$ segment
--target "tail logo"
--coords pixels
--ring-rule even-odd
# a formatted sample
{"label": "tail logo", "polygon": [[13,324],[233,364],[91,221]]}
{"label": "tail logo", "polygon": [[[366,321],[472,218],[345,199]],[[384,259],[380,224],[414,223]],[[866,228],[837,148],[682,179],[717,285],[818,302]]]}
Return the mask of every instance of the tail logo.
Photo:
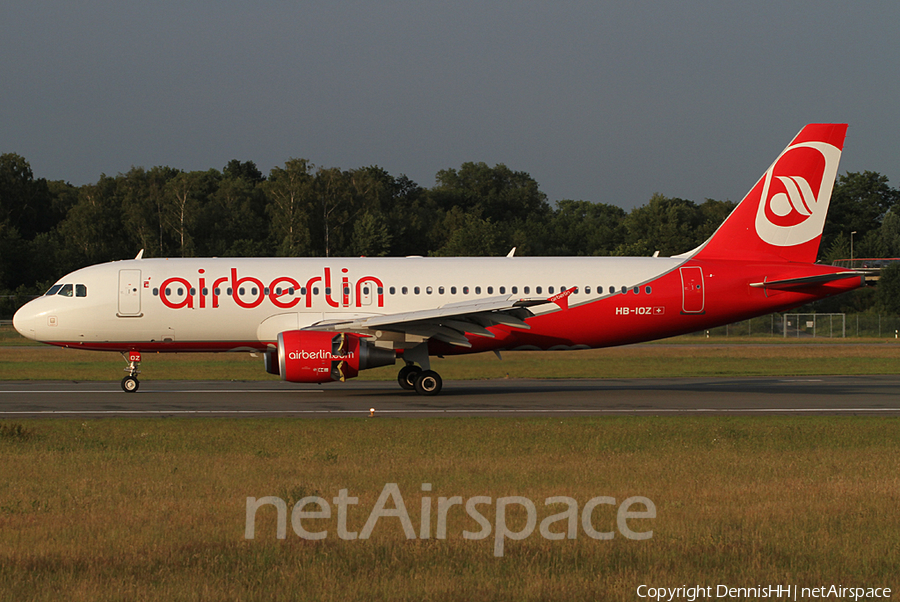
{"label": "tail logo", "polygon": [[763,185],[755,224],[757,233],[762,240],[772,245],[784,247],[802,244],[814,239],[822,232],[841,152],[838,148],[823,142],[812,141],[799,143],[787,148],[766,172],[763,178]]}

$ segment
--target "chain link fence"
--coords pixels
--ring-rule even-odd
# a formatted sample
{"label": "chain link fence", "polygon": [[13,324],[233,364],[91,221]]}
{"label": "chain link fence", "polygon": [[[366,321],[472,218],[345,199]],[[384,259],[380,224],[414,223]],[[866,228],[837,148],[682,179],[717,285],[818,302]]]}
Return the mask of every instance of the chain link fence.
{"label": "chain link fence", "polygon": [[863,313],[850,314],[836,313],[832,314],[794,313],[776,313],[694,333],[690,336],[731,337],[853,338],[900,338],[900,316]]}

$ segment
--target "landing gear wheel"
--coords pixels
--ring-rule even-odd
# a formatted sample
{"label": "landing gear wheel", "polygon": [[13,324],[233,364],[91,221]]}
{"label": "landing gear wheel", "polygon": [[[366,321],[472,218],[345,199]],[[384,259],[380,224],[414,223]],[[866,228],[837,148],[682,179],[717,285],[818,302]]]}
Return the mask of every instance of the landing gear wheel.
{"label": "landing gear wheel", "polygon": [[426,370],[419,373],[415,381],[415,389],[418,394],[422,395],[433,396],[439,394],[442,388],[442,379],[438,373],[430,370]]}
{"label": "landing gear wheel", "polygon": [[125,376],[121,382],[121,386],[124,391],[128,393],[132,393],[137,391],[139,387],[139,382],[137,378],[133,376]]}
{"label": "landing gear wheel", "polygon": [[423,371],[421,368],[415,365],[406,365],[399,371],[398,380],[400,387],[406,390],[415,390],[415,383],[419,374]]}

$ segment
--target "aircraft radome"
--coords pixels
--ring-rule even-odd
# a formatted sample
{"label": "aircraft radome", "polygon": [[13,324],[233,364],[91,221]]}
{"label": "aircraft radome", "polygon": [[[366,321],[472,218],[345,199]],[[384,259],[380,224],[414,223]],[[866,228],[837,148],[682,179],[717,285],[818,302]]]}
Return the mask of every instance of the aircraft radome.
{"label": "aircraft radome", "polygon": [[439,394],[443,380],[430,366],[430,356],[520,349],[545,350],[599,348],[670,337],[795,307],[864,285],[863,274],[815,262],[847,127],[843,124],[810,124],[801,130],[709,240],[692,251],[673,257],[309,258],[213,258],[135,259],[91,266],[63,276],[47,293],[23,306],[14,316],[14,327],[25,337],[57,346],[121,352],[129,363],[121,387],[130,393],[138,390],[138,367],[144,352],[256,351],[264,354],[266,370],[290,382],[323,383],[355,377],[361,370],[399,363],[399,386],[424,395]]}

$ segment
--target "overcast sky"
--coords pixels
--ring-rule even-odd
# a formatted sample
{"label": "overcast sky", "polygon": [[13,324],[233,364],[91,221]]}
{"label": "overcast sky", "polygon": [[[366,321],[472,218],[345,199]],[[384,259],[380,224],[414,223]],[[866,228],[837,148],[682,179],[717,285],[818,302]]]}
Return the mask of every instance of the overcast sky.
{"label": "overcast sky", "polygon": [[80,185],[139,166],[167,165],[184,170],[222,169],[230,159],[253,160],[264,173],[293,157],[307,158],[318,166],[348,168],[376,165],[430,188],[437,171],[477,160],[531,173],[551,201],[567,198],[613,203],[627,209],[645,203],[654,192],[691,199],[739,200],[798,130],[809,121],[850,123],[840,172],[876,170],[900,187],[900,2],[876,2],[642,2],[485,0],[345,2],[340,0],[102,1],[35,0],[6,3],[0,10],[0,74],[3,114],[0,124],[0,151],[22,154],[37,176]]}

